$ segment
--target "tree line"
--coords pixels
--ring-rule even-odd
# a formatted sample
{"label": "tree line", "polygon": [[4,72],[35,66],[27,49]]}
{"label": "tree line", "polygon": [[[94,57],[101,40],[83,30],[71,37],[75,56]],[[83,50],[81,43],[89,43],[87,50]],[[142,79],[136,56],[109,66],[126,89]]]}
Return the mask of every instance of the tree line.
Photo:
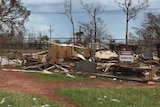
{"label": "tree line", "polygon": [[[114,38],[109,33],[103,19],[98,15],[103,12],[103,8],[99,5],[92,3],[86,3],[82,0],[78,0],[80,1],[81,8],[85,10],[88,16],[89,21],[87,22],[79,22],[79,31],[75,33],[75,27],[73,15],[73,9],[72,0],[65,0],[64,5],[64,12],[71,24],[72,28],[73,37],[67,41],[65,42],[71,42],[75,44],[81,44],[85,45],[89,42],[94,42],[92,43],[101,42],[104,38],[107,39],[114,40]],[[129,37],[138,39],[137,40],[138,43],[140,41],[139,40],[144,43],[150,43],[155,44],[159,43],[160,39],[160,14],[150,13],[145,14],[144,19],[142,23],[140,28],[134,28],[136,35],[131,35],[128,30],[129,22],[131,20],[136,18],[138,12],[139,12],[149,7],[149,1],[147,0],[126,0],[122,1],[120,0],[116,0],[116,4],[123,10],[126,16],[126,30],[125,28],[126,34],[126,44],[128,44],[128,39],[130,39]],[[21,2],[20,0],[0,0],[0,43],[2,43],[6,39],[11,42],[11,40],[16,42],[19,41],[23,41],[26,30],[24,25],[26,21],[28,21],[31,13]],[[39,35],[43,38],[39,40],[41,40],[44,38],[48,39],[46,35],[42,36],[43,35]]]}

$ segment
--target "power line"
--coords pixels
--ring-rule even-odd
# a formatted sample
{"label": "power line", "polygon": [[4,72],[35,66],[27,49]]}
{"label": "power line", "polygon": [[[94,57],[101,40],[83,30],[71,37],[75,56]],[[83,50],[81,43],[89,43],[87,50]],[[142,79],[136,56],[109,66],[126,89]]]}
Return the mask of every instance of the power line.
{"label": "power line", "polygon": [[31,14],[60,14],[64,15],[66,13],[62,12],[31,12]]}
{"label": "power line", "polygon": [[[31,12],[31,14],[59,14],[63,15],[66,13],[64,12]],[[109,12],[119,12],[124,11],[122,9],[118,9],[116,10],[108,10],[100,11],[97,13],[101,14]],[[85,11],[74,11],[71,13],[75,14],[79,14],[88,13]],[[151,10],[160,10],[160,8],[150,8],[146,9],[143,9],[148,11]]]}
{"label": "power line", "polygon": [[[63,12],[31,12],[31,14],[62,14],[63,15],[67,13]],[[99,11],[98,13],[111,12],[116,12],[121,11],[123,10],[106,10],[104,11]],[[88,13],[85,11],[74,11],[71,13],[75,14],[79,14]]]}

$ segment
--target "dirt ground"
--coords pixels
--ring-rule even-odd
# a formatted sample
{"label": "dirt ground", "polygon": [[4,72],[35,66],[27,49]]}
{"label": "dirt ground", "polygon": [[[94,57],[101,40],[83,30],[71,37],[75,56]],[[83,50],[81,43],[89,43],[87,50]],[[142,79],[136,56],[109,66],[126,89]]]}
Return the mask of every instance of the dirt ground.
{"label": "dirt ground", "polygon": [[60,88],[69,87],[93,87],[102,88],[119,87],[160,87],[160,84],[158,83],[154,85],[149,85],[145,83],[136,82],[132,82],[122,81],[123,82],[113,81],[109,82],[109,81],[89,82],[45,82],[37,81],[39,80],[31,76],[26,73],[22,72],[8,72],[0,71],[0,90],[11,91],[27,93],[29,93],[33,94],[38,95],[49,98],[49,99],[62,103],[68,107],[77,107],[77,106],[67,99],[59,97],[60,96],[56,95],[55,91]]}

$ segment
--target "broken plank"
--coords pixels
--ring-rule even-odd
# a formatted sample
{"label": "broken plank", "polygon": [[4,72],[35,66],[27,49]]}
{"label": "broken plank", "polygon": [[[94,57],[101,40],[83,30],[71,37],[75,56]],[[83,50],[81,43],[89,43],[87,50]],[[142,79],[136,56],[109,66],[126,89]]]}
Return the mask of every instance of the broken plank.
{"label": "broken plank", "polygon": [[56,67],[55,65],[52,66],[45,69],[44,70],[48,71]]}
{"label": "broken plank", "polygon": [[43,72],[41,71],[32,70],[28,70],[16,69],[2,69],[2,71],[9,72]]}
{"label": "broken plank", "polygon": [[148,81],[144,78],[131,77],[121,76],[117,76],[109,74],[99,74],[97,73],[94,75],[98,76],[112,78],[122,79],[125,80],[129,80],[141,82],[145,82]]}
{"label": "broken plank", "polygon": [[70,72],[69,71],[69,70],[59,65],[55,64],[56,67],[62,70],[66,73]]}
{"label": "broken plank", "polygon": [[31,69],[38,68],[47,64],[49,63],[40,63],[42,64],[30,65],[32,66],[23,67],[23,69]]}

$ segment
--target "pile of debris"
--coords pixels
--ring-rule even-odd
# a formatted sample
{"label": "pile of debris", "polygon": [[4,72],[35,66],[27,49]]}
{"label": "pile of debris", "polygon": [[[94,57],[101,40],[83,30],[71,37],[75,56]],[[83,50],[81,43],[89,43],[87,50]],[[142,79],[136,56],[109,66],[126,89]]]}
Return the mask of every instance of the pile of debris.
{"label": "pile of debris", "polygon": [[[4,66],[8,64],[16,66],[20,66],[19,69],[13,69],[15,68],[9,69],[4,68],[6,67],[2,67],[2,70],[7,71],[12,71],[33,72],[39,72],[44,73],[51,74],[54,72],[63,72],[70,76],[71,77],[75,77],[70,75],[72,73],[89,73],[93,74],[97,76],[101,76],[115,78],[140,81],[145,81],[154,80],[158,81],[160,80],[159,69],[160,65],[159,63],[159,59],[155,61],[154,59],[146,60],[141,60],[135,55],[130,51],[122,51],[118,53],[110,50],[99,50],[94,53],[94,56],[91,50],[85,47],[75,45],[61,44],[45,41],[45,42],[50,44],[48,50],[40,52],[34,53],[18,53],[17,57],[10,60],[3,57],[0,57],[0,62],[1,66]],[[17,54],[17,52],[13,52],[12,54]],[[9,61],[4,63],[4,59],[5,60]]]}

